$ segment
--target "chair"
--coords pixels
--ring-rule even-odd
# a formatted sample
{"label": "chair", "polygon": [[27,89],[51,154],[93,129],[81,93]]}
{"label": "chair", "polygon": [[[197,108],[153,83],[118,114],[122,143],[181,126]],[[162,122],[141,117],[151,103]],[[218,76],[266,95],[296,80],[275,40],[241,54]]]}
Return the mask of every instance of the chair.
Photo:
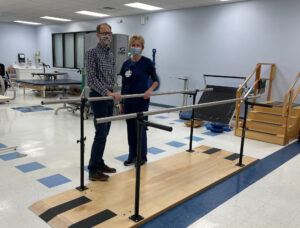
{"label": "chair", "polygon": [[0,64],[0,95],[3,95],[3,97],[6,93],[8,88],[11,88],[13,91],[13,98],[11,98],[11,100],[15,99],[16,95],[16,93],[12,83],[11,82],[9,74],[5,71],[5,65],[1,63]]}

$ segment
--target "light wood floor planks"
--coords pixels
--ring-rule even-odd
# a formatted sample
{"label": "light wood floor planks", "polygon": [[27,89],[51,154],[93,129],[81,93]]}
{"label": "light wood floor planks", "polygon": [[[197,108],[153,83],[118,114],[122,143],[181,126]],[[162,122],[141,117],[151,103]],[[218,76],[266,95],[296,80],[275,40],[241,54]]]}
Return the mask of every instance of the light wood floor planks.
{"label": "light wood floor planks", "polygon": [[[141,184],[140,213],[145,219],[139,223],[143,223],[182,202],[190,198],[196,194],[225,179],[244,168],[237,166],[238,158],[232,161],[225,158],[233,154],[229,152],[221,150],[211,154],[202,153],[212,148],[201,146],[194,149],[196,151],[192,153],[183,152],[142,166],[141,171]],[[54,207],[83,196],[87,197],[91,201],[52,217],[47,223],[54,227],[80,227],[80,221],[84,220],[98,213],[103,212],[99,215],[101,218],[92,219],[94,226],[99,227],[135,227],[137,224],[127,218],[134,213],[135,179],[135,170],[134,169],[111,176],[108,182],[92,182],[87,185],[89,189],[83,192],[80,192],[74,189],[46,199],[37,202],[29,208],[39,216]],[[246,167],[254,163],[256,159],[250,157],[244,156],[243,161]],[[117,215],[109,219],[105,218],[106,209]]]}

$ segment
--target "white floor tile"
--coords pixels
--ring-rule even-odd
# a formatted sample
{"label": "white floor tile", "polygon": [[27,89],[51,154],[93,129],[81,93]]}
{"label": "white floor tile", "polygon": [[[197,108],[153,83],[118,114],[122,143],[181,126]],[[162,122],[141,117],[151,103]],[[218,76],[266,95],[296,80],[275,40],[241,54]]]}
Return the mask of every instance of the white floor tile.
{"label": "white floor tile", "polygon": [[[49,227],[45,223],[29,210],[29,206],[38,200],[78,186],[79,182],[79,169],[80,145],[76,143],[80,136],[79,111],[74,114],[65,110],[60,110],[57,116],[53,114],[55,110],[29,113],[22,113],[11,109],[12,107],[38,105],[42,99],[28,89],[25,98],[21,89],[17,93],[17,99],[8,103],[0,104],[0,142],[9,146],[18,146],[17,151],[26,154],[26,157],[9,161],[0,160],[0,227]],[[218,207],[189,227],[272,227],[300,227],[300,220],[298,214],[300,206],[300,192],[299,169],[300,157],[297,156],[242,192]],[[174,127],[172,132],[165,132],[155,129],[148,129],[148,147],[156,147],[167,151],[156,155],[148,154],[149,162],[157,160],[188,149],[188,141],[184,138],[189,136],[189,128],[185,127],[183,123],[173,122],[179,118],[178,113],[163,114],[169,119],[161,119],[151,116],[149,120]],[[133,167],[124,167],[122,162],[113,158],[128,153],[126,126],[124,121],[117,121],[112,123],[111,131],[108,138],[104,159],[109,165],[117,168],[118,172],[125,171]],[[240,145],[240,137],[235,137],[233,131],[215,136],[208,136],[200,133],[206,132],[205,127],[194,129],[194,135],[205,139],[198,142],[193,142],[193,146],[205,145],[239,153]],[[247,139],[245,145],[245,154],[260,159],[265,157],[283,147]],[[72,180],[71,182],[49,189],[35,180],[58,173]],[[92,117],[85,122],[86,147],[85,160],[87,165],[94,135],[94,129]],[[14,166],[36,161],[47,167],[28,173],[23,173]],[[175,148],[165,144],[174,140],[187,144],[183,148]],[[62,105],[48,105],[54,109]],[[85,180],[87,183],[87,172],[85,172]],[[151,109],[158,109],[152,106]]]}

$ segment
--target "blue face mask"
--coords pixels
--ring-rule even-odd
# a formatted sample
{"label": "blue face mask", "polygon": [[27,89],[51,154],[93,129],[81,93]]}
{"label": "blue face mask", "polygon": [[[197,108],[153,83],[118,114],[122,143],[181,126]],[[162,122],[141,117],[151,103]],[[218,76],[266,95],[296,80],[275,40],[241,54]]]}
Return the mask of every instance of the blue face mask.
{"label": "blue face mask", "polygon": [[130,51],[132,55],[137,55],[141,54],[142,50],[140,47],[131,47]]}

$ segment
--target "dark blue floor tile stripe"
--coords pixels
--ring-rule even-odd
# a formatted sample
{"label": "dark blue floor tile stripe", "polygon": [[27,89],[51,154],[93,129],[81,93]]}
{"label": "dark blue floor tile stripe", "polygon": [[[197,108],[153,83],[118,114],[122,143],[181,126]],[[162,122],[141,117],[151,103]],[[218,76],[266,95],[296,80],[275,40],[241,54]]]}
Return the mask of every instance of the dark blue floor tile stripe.
{"label": "dark blue floor tile stripe", "polygon": [[34,105],[36,106],[19,107],[14,107],[11,109],[25,113],[30,112],[44,111],[53,110],[52,108],[46,107],[39,105]]}
{"label": "dark blue floor tile stripe", "polygon": [[193,223],[208,213],[245,189],[270,173],[294,157],[300,154],[300,142],[294,142],[286,147],[257,162],[253,165],[236,174],[211,188],[199,194],[191,199],[168,211],[142,226],[143,228],[153,227],[157,228],[161,227],[166,228],[179,228],[186,227]]}

